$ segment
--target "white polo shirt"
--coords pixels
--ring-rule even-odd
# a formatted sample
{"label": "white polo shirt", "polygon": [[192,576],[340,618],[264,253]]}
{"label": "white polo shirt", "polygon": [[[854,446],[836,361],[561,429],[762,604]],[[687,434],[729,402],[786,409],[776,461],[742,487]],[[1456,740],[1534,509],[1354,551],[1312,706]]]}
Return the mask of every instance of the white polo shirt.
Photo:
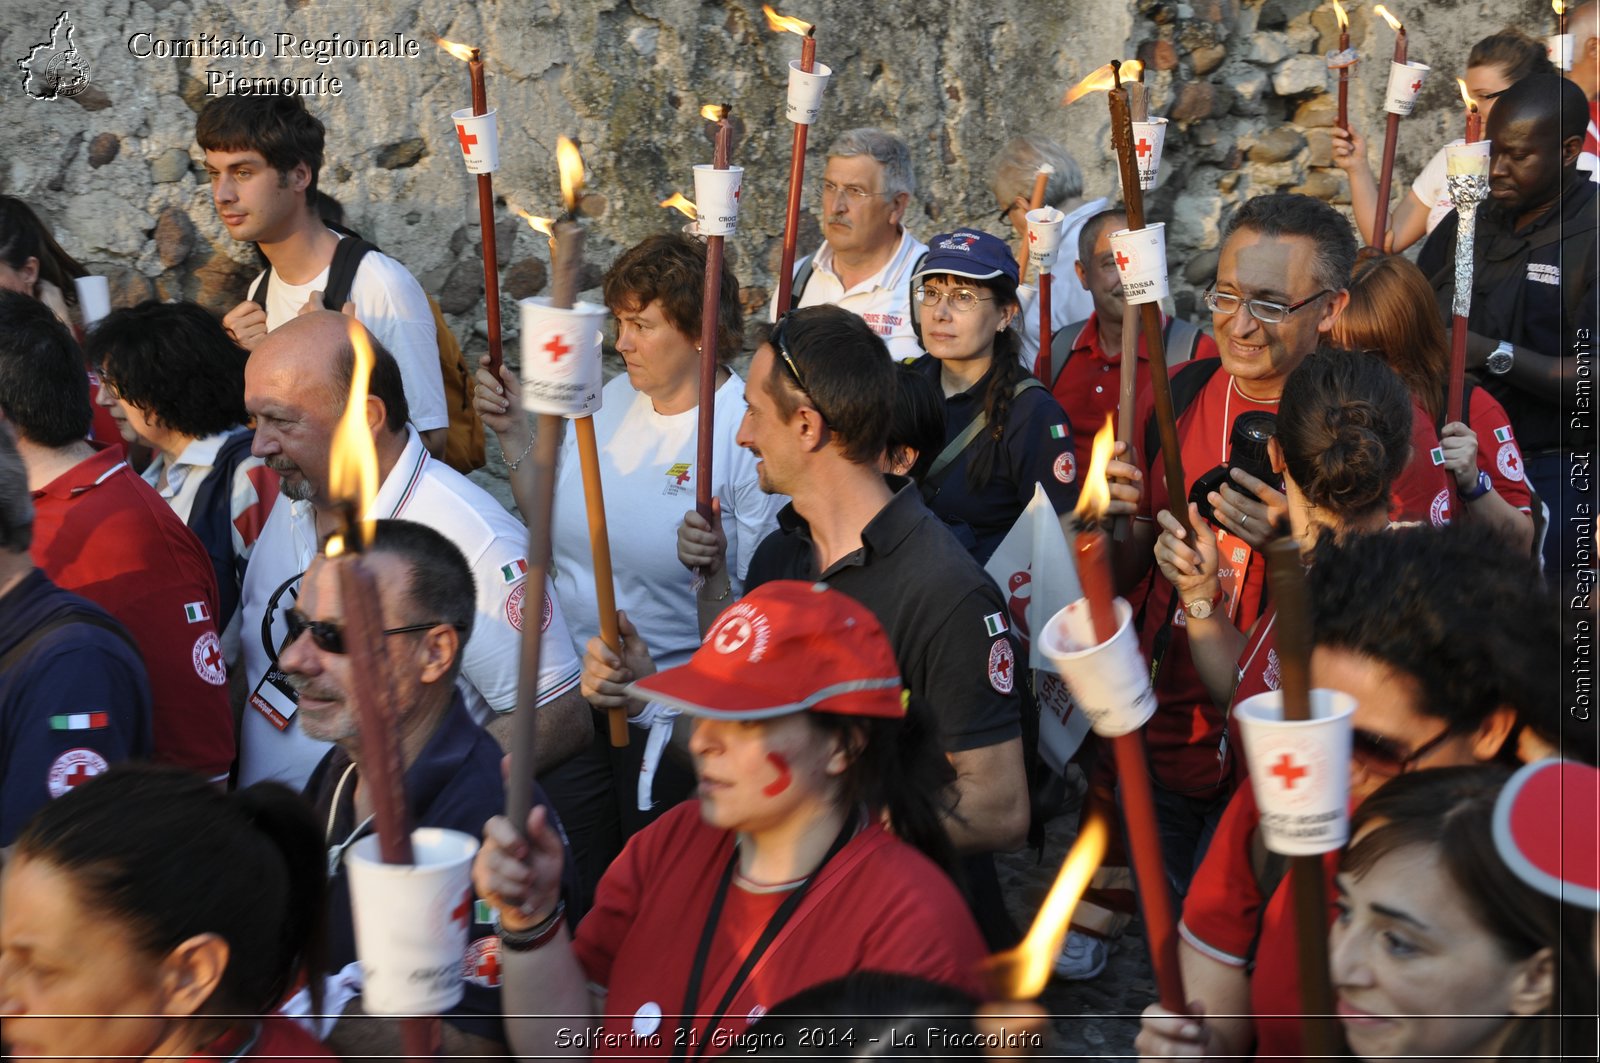
{"label": "white polo shirt", "polygon": [[[475,720],[482,724],[514,707],[521,633],[526,611],[529,623],[543,620],[537,704],[542,706],[578,687],[580,667],[567,626],[547,581],[541,613],[523,609],[526,577],[526,529],[489,494],[447,465],[428,456],[415,429],[409,428],[407,445],[379,491],[367,516],[411,520],[437,530],[460,548],[472,570],[476,586],[476,614],[457,683]],[[313,505],[280,496],[255,547],[242,590],[244,660],[249,691],[255,692],[275,662],[266,645],[279,646],[286,634],[285,615],[293,603],[301,575],[317,551]],[[252,704],[246,704],[241,729],[240,786],[271,778],[300,789],[329,746],[304,735],[291,716],[284,729]],[[296,580],[274,605],[268,634],[262,630],[270,598],[289,580]]]}
{"label": "white polo shirt", "polygon": [[[886,341],[891,357],[897,360],[919,357],[923,352],[916,338],[910,314],[910,279],[916,264],[927,251],[926,246],[902,229],[900,243],[893,256],[879,272],[847,289],[833,269],[834,252],[826,240],[813,257],[812,273],[795,306],[836,305],[860,316]],[[776,292],[769,306],[769,320],[776,321]]]}

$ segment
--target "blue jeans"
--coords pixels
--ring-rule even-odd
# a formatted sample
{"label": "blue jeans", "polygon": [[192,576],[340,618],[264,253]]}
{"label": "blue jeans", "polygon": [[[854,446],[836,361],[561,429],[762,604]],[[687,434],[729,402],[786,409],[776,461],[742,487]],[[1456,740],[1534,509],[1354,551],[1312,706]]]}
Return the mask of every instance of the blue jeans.
{"label": "blue jeans", "polygon": [[[1232,797],[1232,791],[1221,796],[1198,798],[1164,789],[1152,781],[1152,786],[1162,858],[1177,910],[1181,912],[1181,906],[1191,880],[1207,851],[1221,816]],[[1119,786],[1118,795],[1120,805],[1122,792]]]}
{"label": "blue jeans", "polygon": [[1587,520],[1591,529],[1595,518],[1594,476],[1586,468],[1576,487],[1573,482],[1573,455],[1562,452],[1546,452],[1536,455],[1523,455],[1526,480],[1549,508],[1549,525],[1543,546],[1543,557],[1547,582],[1558,588],[1578,567],[1595,568],[1593,533],[1584,537],[1588,544],[1588,556],[1586,560],[1579,554],[1579,504],[1586,501],[1590,506]]}

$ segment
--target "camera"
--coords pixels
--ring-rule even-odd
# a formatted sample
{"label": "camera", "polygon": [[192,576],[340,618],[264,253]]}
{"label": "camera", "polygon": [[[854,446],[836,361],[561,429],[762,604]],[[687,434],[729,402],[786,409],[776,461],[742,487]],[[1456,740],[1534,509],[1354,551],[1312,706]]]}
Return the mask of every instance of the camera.
{"label": "camera", "polygon": [[1201,516],[1216,524],[1215,510],[1208,498],[1210,493],[1218,491],[1224,483],[1232,484],[1236,490],[1242,489],[1229,477],[1230,470],[1237,468],[1278,489],[1282,489],[1280,478],[1272,470],[1268,445],[1276,430],[1276,415],[1265,411],[1246,411],[1236,418],[1231,429],[1227,461],[1203,474],[1194,482],[1188,497],[1188,501],[1196,505]]}

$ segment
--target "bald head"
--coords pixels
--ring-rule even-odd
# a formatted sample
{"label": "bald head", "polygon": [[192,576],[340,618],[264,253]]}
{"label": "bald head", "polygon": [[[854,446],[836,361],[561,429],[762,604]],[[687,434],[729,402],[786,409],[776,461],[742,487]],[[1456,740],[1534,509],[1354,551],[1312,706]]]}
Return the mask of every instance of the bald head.
{"label": "bald head", "polygon": [[267,334],[249,358],[246,369],[247,403],[251,379],[262,380],[270,375],[293,389],[305,404],[326,403],[342,410],[349,387],[338,387],[337,364],[352,357],[349,335],[350,328],[365,329],[358,321],[333,311],[322,310],[295,317]]}
{"label": "bald head", "polygon": [[1582,92],[1575,84],[1555,74],[1534,74],[1514,84],[1499,97],[1487,120],[1486,135],[1491,142],[1491,195],[1496,204],[1519,215],[1542,209],[1555,202],[1570,183],[1588,176],[1577,171],[1576,164],[1587,126],[1589,108]]}

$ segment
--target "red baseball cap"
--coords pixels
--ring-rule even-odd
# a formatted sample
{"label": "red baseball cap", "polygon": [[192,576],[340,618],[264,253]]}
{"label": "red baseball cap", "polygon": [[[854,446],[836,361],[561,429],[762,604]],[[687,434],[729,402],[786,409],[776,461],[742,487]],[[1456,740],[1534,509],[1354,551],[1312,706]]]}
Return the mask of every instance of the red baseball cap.
{"label": "red baseball cap", "polygon": [[901,718],[907,714],[901,676],[886,634],[873,613],[854,599],[821,583],[786,580],[765,583],[721,613],[687,663],[629,684],[628,692],[699,716],[737,720],[767,719],[804,711],[866,717]]}
{"label": "red baseball cap", "polygon": [[1549,759],[1524,766],[1511,777],[1497,799],[1493,820],[1493,837],[1500,856],[1518,877],[1530,886],[1565,903],[1600,911],[1600,770],[1579,762]]}

